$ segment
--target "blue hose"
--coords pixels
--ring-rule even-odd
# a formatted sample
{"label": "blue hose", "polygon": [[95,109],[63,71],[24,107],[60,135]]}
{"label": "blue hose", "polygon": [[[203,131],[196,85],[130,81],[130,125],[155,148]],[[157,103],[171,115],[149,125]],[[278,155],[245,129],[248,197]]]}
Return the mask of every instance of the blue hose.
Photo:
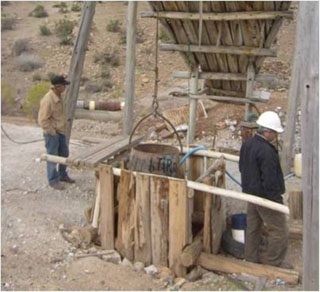
{"label": "blue hose", "polygon": [[181,160],[180,159],[179,165],[182,165],[189,157],[190,156],[194,153],[200,150],[205,150],[207,149],[203,146],[199,146],[195,148],[194,148],[187,152]]}

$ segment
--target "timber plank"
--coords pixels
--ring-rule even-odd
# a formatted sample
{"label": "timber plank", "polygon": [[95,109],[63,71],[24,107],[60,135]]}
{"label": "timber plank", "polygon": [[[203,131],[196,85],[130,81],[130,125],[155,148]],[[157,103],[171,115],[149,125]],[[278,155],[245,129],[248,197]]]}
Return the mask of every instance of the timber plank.
{"label": "timber plank", "polygon": [[180,259],[180,255],[182,252],[184,247],[189,243],[189,220],[187,192],[187,187],[185,181],[170,179],[169,182],[169,237],[170,241],[169,252],[169,268],[173,270],[177,276],[182,277],[186,275],[186,268],[181,264]]}
{"label": "timber plank", "polygon": [[118,226],[116,244],[116,248],[122,256],[127,258],[128,260],[133,261],[134,259],[134,224],[135,216],[134,218],[135,198],[135,181],[132,172],[124,170],[121,171],[120,181],[118,187],[118,193],[117,195],[119,203],[118,214]]}
{"label": "timber plank", "polygon": [[150,206],[151,214],[151,233],[152,255],[152,263],[155,265],[168,266],[168,254],[169,232],[169,182],[167,178],[162,178],[154,176],[151,176],[150,180],[151,208]]}
{"label": "timber plank", "polygon": [[199,265],[206,269],[228,273],[236,273],[240,274],[243,273],[256,276],[264,276],[271,280],[275,280],[279,278],[284,281],[291,284],[297,284],[299,277],[299,273],[293,270],[282,269],[278,267],[259,264],[243,261],[232,258],[227,257],[220,255],[214,255],[202,252],[198,260]]}
{"label": "timber plank", "polygon": [[150,201],[150,176],[137,173],[136,176],[136,193],[135,216],[135,261],[141,261],[146,265],[150,265],[152,261],[151,238],[151,224]]}
{"label": "timber plank", "polygon": [[102,248],[107,249],[114,249],[114,181],[113,176],[112,167],[107,165],[101,165],[99,169],[99,175],[100,189],[99,187],[100,195],[100,218],[99,231],[101,239],[101,244]]}

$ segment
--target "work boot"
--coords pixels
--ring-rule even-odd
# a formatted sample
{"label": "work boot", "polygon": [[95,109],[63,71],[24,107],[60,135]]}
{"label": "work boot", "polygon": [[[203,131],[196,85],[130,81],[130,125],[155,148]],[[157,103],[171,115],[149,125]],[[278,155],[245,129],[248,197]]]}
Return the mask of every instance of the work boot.
{"label": "work boot", "polygon": [[64,190],[64,187],[60,184],[58,183],[60,182],[52,182],[54,183],[49,183],[49,186],[55,189],[56,190]]}
{"label": "work boot", "polygon": [[67,177],[60,178],[60,182],[61,181],[72,184],[75,183],[75,180],[71,179],[69,176],[65,176]]}

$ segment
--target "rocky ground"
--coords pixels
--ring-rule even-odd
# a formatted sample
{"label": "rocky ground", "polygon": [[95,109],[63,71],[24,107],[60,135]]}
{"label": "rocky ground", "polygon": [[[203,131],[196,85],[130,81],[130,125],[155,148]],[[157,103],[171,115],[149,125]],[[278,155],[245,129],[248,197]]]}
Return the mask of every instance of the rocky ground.
{"label": "rocky ground", "polygon": [[[96,257],[75,259],[79,255],[99,252],[99,247],[92,245],[86,248],[77,248],[63,238],[59,226],[86,226],[84,210],[92,205],[94,197],[94,173],[85,170],[71,169],[71,174],[77,181],[76,185],[67,186],[66,190],[61,192],[48,188],[45,177],[45,164],[37,162],[37,158],[44,152],[44,145],[42,141],[29,144],[14,144],[2,132],[1,175],[1,219],[2,223],[1,238],[1,262],[2,270],[1,289],[6,290],[163,290],[240,290],[255,289],[256,279],[237,280],[235,275],[220,275],[206,271],[201,280],[194,282],[187,282],[178,287],[172,278],[148,275],[144,270],[135,272],[137,268],[111,263]],[[50,72],[67,72],[73,47],[61,46],[55,34],[45,37],[39,35],[39,26],[44,23],[53,30],[55,21],[64,17],[78,21],[80,13],[74,12],[62,14],[53,6],[53,2],[16,2],[2,8],[2,12],[15,14],[18,20],[14,30],[2,31],[1,58],[1,81],[11,86],[15,92],[15,106],[2,114],[2,125],[10,136],[18,141],[42,140],[41,130],[31,121],[22,117],[21,106],[27,95],[28,90],[35,84],[34,75],[38,74],[43,78]],[[94,62],[95,55],[105,49],[118,52],[120,62],[118,67],[110,67],[112,87],[106,91],[94,93],[86,90],[85,82],[81,88],[79,99],[89,99],[122,98],[123,94],[125,51],[125,44],[120,43],[121,33],[108,32],[105,27],[110,20],[120,20],[124,29],[126,9],[125,2],[100,2],[97,6],[91,38],[83,75],[91,82],[98,82],[99,65]],[[240,124],[244,114],[243,107],[207,102],[208,118],[198,120],[196,144],[216,149],[224,149],[237,152],[242,144],[239,136]],[[270,103],[257,106],[261,112],[267,109],[277,110],[285,121],[287,99],[290,77],[294,40],[295,20],[290,22],[286,20],[279,34],[276,46],[279,51],[279,58],[266,60],[261,71],[276,74],[280,77],[280,83],[271,85],[257,85],[257,89],[271,91]],[[136,119],[149,112],[153,90],[154,42],[155,28],[153,20],[139,18],[139,31],[143,41],[137,45],[137,64],[135,114]],[[160,74],[159,97],[161,110],[171,109],[188,103],[183,99],[172,99],[168,92],[188,90],[188,82],[175,80],[170,75],[172,71],[186,70],[183,60],[176,54],[159,52],[159,70]],[[122,122],[101,122],[75,119],[72,132],[71,153],[78,153],[92,146],[82,140],[85,137],[106,139],[122,134]],[[41,57],[45,62],[44,66],[32,72],[20,72],[17,68],[16,58],[12,54],[12,49],[16,41],[27,37],[30,41],[32,53]],[[288,257],[297,270],[301,272],[301,240],[291,240]],[[29,12],[39,3],[43,4],[50,15],[46,19],[29,17]],[[300,286],[291,287],[279,282],[266,282],[265,290],[299,290]],[[294,151],[298,152],[300,147],[300,122],[298,118]],[[145,134],[153,126],[159,125],[159,121],[150,121],[138,130]],[[239,176],[236,164],[228,163],[227,167],[238,180]],[[300,184],[299,179],[291,179],[287,181],[287,190]],[[161,134],[154,137],[160,141],[170,143],[176,143],[176,138],[162,138]],[[244,204],[229,202],[236,212],[244,210]],[[222,127],[217,133],[215,145],[213,145],[214,124]],[[147,2],[139,2],[139,12],[149,9]],[[231,181],[227,181],[227,188],[240,189]],[[296,11],[295,3],[292,9]]]}

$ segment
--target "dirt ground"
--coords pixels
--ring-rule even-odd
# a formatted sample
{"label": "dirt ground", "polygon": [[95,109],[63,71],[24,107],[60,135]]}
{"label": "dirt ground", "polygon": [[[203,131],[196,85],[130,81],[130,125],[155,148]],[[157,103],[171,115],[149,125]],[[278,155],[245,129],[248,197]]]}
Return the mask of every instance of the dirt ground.
{"label": "dirt ground", "polygon": [[[100,247],[94,246],[89,250],[77,249],[62,237],[59,229],[60,225],[86,226],[84,210],[93,204],[95,180],[93,172],[76,169],[70,170],[70,174],[76,181],[76,185],[66,185],[66,191],[55,191],[47,186],[45,164],[37,160],[44,151],[41,129],[27,119],[21,116],[21,105],[33,83],[33,75],[37,73],[44,77],[49,72],[67,72],[70,63],[72,47],[60,46],[55,35],[44,37],[39,36],[39,25],[45,23],[52,29],[56,20],[65,17],[52,7],[53,2],[17,2],[1,8],[3,12],[15,13],[19,19],[13,31],[3,31],[1,35],[1,79],[16,90],[15,107],[7,116],[2,115],[2,125],[11,137],[19,141],[42,140],[31,144],[14,144],[1,132],[1,290],[164,290],[169,288],[156,278],[141,272],[136,272],[125,266],[112,264],[93,257],[75,260],[75,255],[98,251]],[[111,69],[111,79],[114,85],[108,92],[90,93],[81,88],[79,98],[99,100],[111,97],[122,98],[124,78],[125,46],[119,44],[120,34],[107,32],[105,28],[109,20],[120,20],[125,25],[126,6],[124,2],[98,2],[94,22],[94,26],[85,64],[84,76],[93,81],[97,79],[98,65],[94,63],[94,55],[105,48],[118,50],[120,57],[120,66]],[[271,99],[269,103],[258,106],[260,111],[281,107],[285,114],[290,77],[291,62],[294,46],[295,19],[290,22],[285,20],[278,37],[276,47],[279,51],[279,58],[265,60],[262,72],[278,74],[280,80],[279,84],[268,88],[260,87],[271,92]],[[143,33],[144,41],[137,45],[137,60],[135,117],[146,114],[150,106],[153,87],[153,73],[155,24],[153,20],[139,18],[139,28]],[[196,143],[211,148],[213,141],[213,125],[226,119],[237,120],[237,125],[234,132],[227,128],[218,132],[216,148],[227,148],[237,151],[241,144],[238,133],[239,123],[243,118],[243,107],[209,102],[205,105],[211,108],[208,112],[209,119],[198,120]],[[159,70],[160,74],[159,95],[161,110],[173,108],[188,103],[183,99],[172,99],[167,93],[176,90],[186,90],[188,86],[187,81],[174,80],[171,76],[171,71],[186,70],[183,60],[177,54],[160,52],[159,57]],[[106,139],[122,134],[122,122],[110,122],[106,123],[86,120],[74,120],[70,150],[71,154],[81,152],[92,146],[80,139],[86,136]],[[46,62],[45,66],[33,72],[27,73],[18,71],[12,49],[14,42],[27,36],[30,39],[33,53],[37,54]],[[225,275],[214,274],[197,282],[184,284],[182,290],[253,290],[255,285],[236,281]],[[295,269],[301,273],[301,240],[291,240],[287,259],[294,264]],[[28,14],[38,3],[43,4],[50,15],[47,19],[29,18]],[[268,282],[265,287],[266,290],[301,290],[300,284],[295,287]],[[288,189],[299,185],[299,180],[294,179],[287,182]],[[139,2],[139,12],[149,9],[147,2]],[[67,18],[78,20],[80,13],[69,12]],[[159,124],[150,120],[140,131],[147,131],[150,126]],[[227,165],[228,169],[237,177],[237,165]],[[232,182],[227,182],[227,188],[238,189]],[[171,138],[161,140],[165,142],[177,143]],[[237,203],[239,210],[245,206]],[[294,4],[292,10],[297,11]]]}

